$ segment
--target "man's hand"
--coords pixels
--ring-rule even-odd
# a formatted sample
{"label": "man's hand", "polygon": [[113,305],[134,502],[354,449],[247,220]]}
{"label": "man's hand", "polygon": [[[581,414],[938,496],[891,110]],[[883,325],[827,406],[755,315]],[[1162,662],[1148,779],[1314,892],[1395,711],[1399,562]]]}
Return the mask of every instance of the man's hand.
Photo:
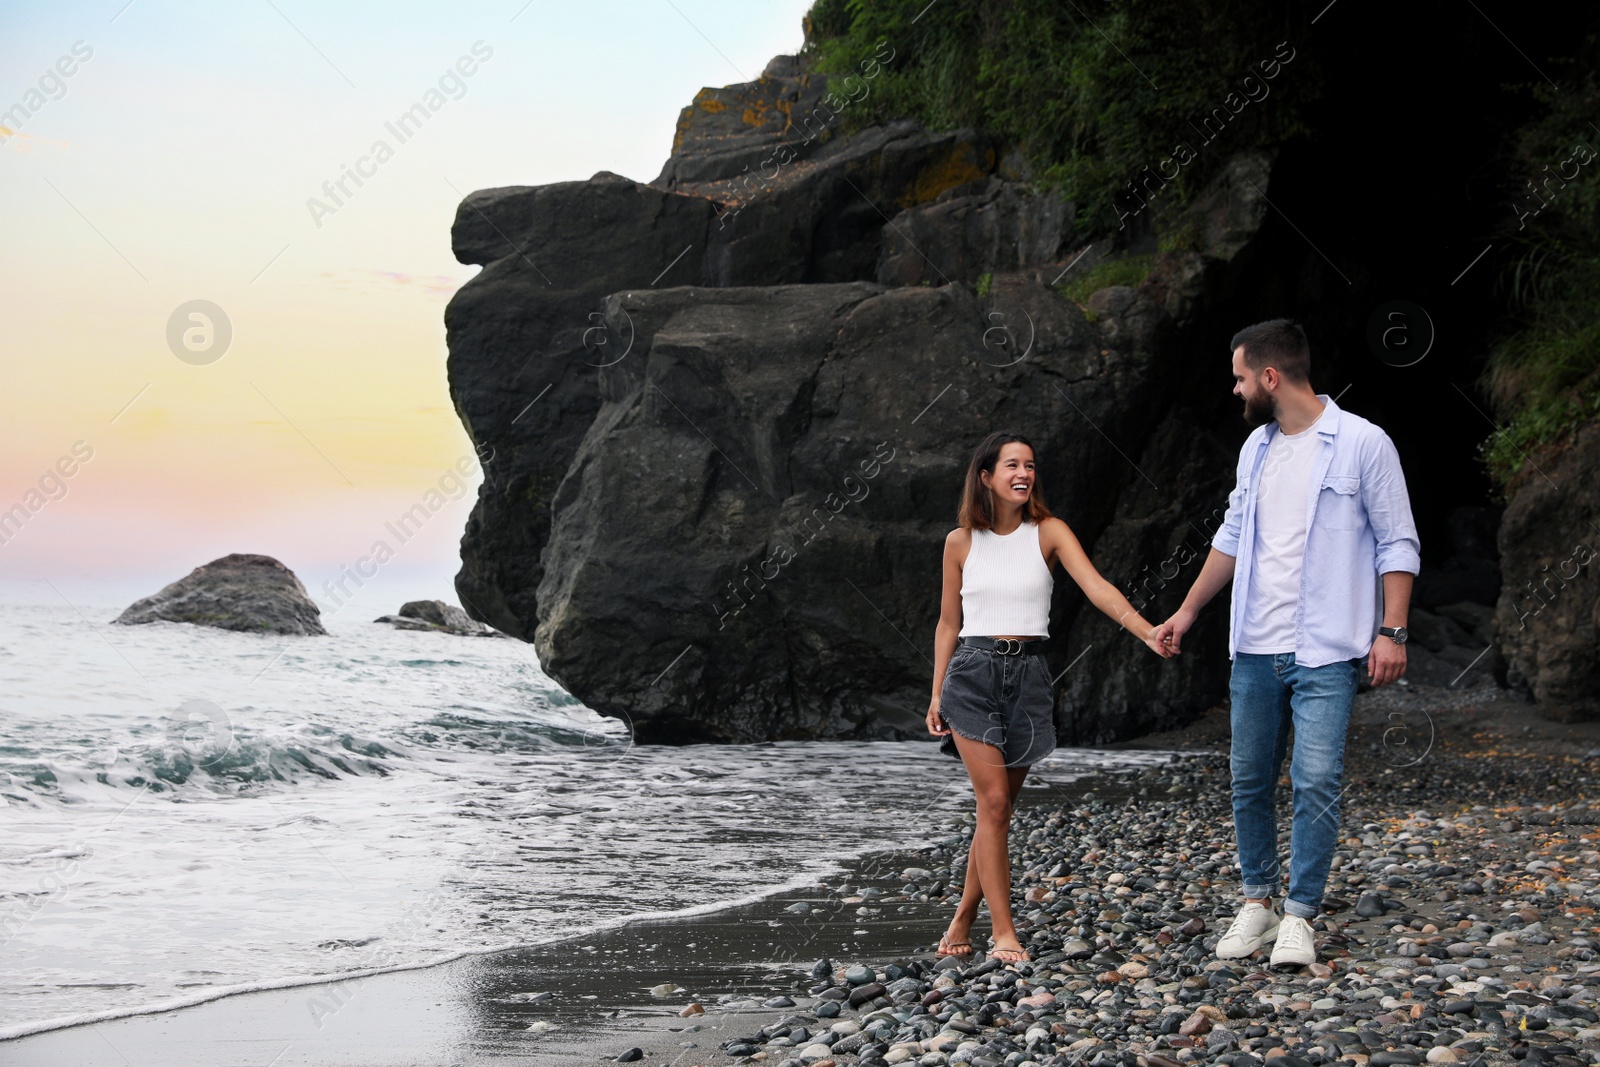
{"label": "man's hand", "polygon": [[1149,648],[1164,659],[1173,657],[1178,654],[1176,647],[1172,644],[1162,639],[1161,626],[1153,626],[1142,639]]}
{"label": "man's hand", "polygon": [[1162,645],[1170,649],[1172,655],[1177,655],[1181,650],[1181,638],[1193,624],[1195,617],[1180,610],[1156,627],[1153,637],[1154,644]]}
{"label": "man's hand", "polygon": [[1405,646],[1394,641],[1389,637],[1380,635],[1376,639],[1368,657],[1368,667],[1371,684],[1374,688],[1383,686],[1397,680],[1403,676],[1406,670],[1407,658]]}

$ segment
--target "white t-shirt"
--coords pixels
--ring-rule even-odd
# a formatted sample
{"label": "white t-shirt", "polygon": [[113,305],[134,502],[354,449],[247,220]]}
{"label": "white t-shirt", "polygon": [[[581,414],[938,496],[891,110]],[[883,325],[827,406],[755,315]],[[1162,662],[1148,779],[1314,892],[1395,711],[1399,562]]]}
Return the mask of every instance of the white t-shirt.
{"label": "white t-shirt", "polygon": [[1276,433],[1263,461],[1256,508],[1255,567],[1237,646],[1239,652],[1262,654],[1288,653],[1296,650],[1294,621],[1299,599],[1303,556],[1308,531],[1309,483],[1315,457],[1321,445],[1314,423],[1295,435]]}

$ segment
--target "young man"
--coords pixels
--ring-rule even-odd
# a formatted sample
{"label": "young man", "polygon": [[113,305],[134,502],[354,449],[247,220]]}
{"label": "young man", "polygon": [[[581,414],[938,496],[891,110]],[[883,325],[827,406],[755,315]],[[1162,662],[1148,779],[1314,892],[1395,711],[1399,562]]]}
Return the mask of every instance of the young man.
{"label": "young man", "polygon": [[[1243,958],[1275,940],[1270,965],[1306,965],[1317,959],[1310,922],[1319,912],[1337,835],[1345,738],[1363,659],[1374,687],[1401,678],[1406,667],[1406,620],[1414,577],[1420,568],[1419,545],[1397,451],[1384,431],[1313,391],[1309,379],[1309,347],[1302,327],[1277,318],[1242,329],[1231,341],[1234,393],[1243,399],[1245,420],[1256,427],[1241,449],[1234,491],[1208,557],[1182,605],[1156,632],[1176,650],[1200,609],[1232,580],[1230,628],[1233,805],[1244,902],[1216,949],[1220,959]],[[1293,801],[1289,889],[1281,920],[1272,904],[1280,882],[1274,792],[1293,723]]]}

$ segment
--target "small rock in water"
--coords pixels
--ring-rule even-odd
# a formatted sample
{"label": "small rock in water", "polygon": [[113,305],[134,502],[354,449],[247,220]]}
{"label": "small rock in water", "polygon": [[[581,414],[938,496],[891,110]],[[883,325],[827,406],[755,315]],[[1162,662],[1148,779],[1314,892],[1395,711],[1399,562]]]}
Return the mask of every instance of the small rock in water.
{"label": "small rock in water", "polygon": [[652,995],[659,996],[669,996],[678,993],[684,992],[683,988],[671,982],[665,982],[652,987],[649,991]]}
{"label": "small rock in water", "polygon": [[631,1062],[643,1059],[644,1053],[640,1047],[632,1047],[619,1054],[616,1058],[618,1062]]}
{"label": "small rock in water", "polygon": [[702,1005],[697,1002],[692,1002],[680,1011],[680,1017],[690,1017],[697,1015],[704,1014],[704,1009]]}

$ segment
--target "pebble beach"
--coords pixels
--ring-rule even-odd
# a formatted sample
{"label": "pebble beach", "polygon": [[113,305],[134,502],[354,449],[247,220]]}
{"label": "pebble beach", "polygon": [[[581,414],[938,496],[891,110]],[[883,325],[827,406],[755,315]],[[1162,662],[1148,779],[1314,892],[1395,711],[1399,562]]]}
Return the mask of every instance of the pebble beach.
{"label": "pebble beach", "polygon": [[[1005,963],[985,955],[986,912],[974,928],[975,955],[938,958],[931,949],[892,959],[818,958],[758,1003],[745,991],[683,1005],[683,1026],[596,1062],[711,1064],[756,1061],[787,1067],[916,1063],[986,1067],[1172,1067],[1189,1064],[1259,1067],[1540,1064],[1574,1067],[1600,1062],[1600,922],[1599,730],[1544,722],[1507,692],[1486,683],[1468,690],[1399,685],[1358,696],[1346,761],[1341,837],[1317,931],[1318,962],[1303,968],[1270,969],[1265,950],[1246,960],[1219,961],[1212,951],[1238,904],[1223,708],[1214,709],[1185,731],[1142,739],[1135,746],[1181,750],[1171,763],[1131,772],[1072,799],[1019,804],[1012,829],[1013,907],[1030,962]],[[818,887],[819,900],[793,908],[912,913],[946,921],[959,894],[972,816],[945,818],[940,839],[887,879],[887,891],[848,883]],[[1279,823],[1287,853],[1288,789],[1282,790]]]}

